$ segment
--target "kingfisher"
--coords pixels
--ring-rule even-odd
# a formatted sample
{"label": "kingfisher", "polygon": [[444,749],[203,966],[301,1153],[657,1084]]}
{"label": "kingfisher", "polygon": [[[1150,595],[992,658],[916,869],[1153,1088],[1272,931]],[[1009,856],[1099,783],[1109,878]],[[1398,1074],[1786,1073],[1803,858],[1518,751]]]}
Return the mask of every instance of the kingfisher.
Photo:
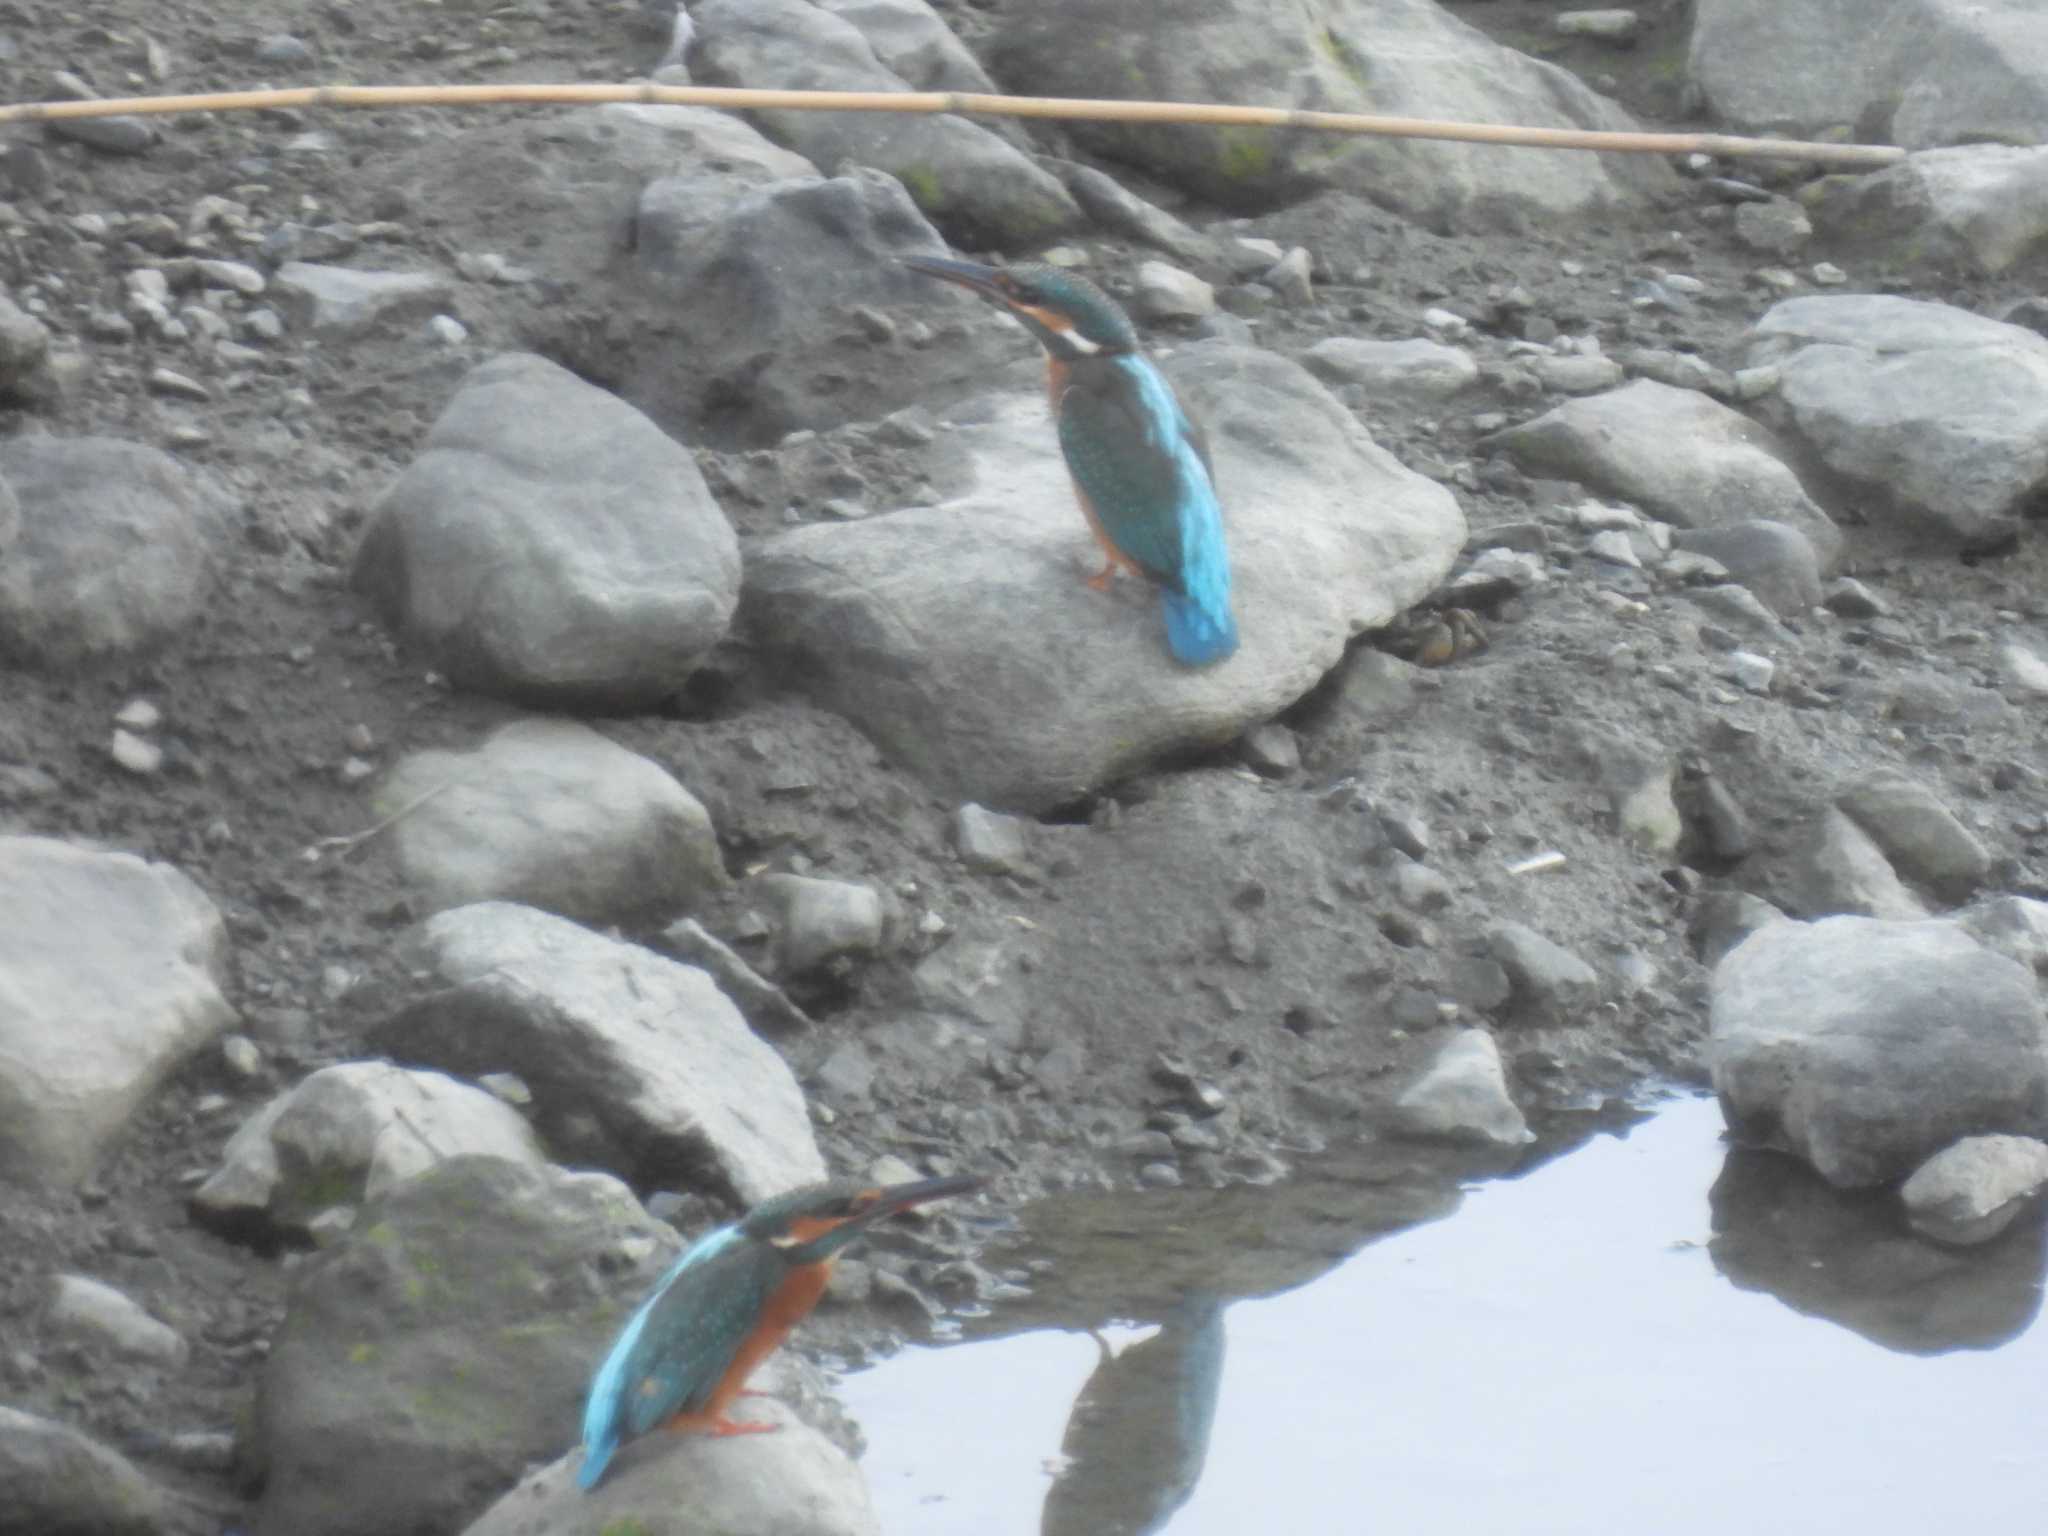
{"label": "kingfisher", "polygon": [[982,1180],[958,1175],[881,1187],[842,1182],[809,1186],[759,1204],[738,1221],[713,1230],[682,1253],[628,1320],[590,1385],[583,1425],[583,1458],[577,1480],[585,1490],[595,1487],[620,1445],[658,1426],[719,1436],[772,1432],[777,1424],[732,1420],[726,1413],[750,1376],[823,1296],[836,1255],[876,1221],[923,1203],[980,1189]]}
{"label": "kingfisher", "polygon": [[1160,588],[1168,650],[1184,666],[1208,666],[1231,656],[1238,644],[1222,515],[1206,440],[1161,371],[1141,350],[1135,328],[1126,313],[1094,283],[1066,270],[1034,262],[1003,268],[921,254],[903,259],[912,270],[962,286],[1004,307],[1026,325],[1044,347],[1048,361],[1048,392],[1060,442],[1081,509],[1107,557],[1104,568],[1087,579],[1091,588],[1107,590],[1119,569],[1144,576]]}

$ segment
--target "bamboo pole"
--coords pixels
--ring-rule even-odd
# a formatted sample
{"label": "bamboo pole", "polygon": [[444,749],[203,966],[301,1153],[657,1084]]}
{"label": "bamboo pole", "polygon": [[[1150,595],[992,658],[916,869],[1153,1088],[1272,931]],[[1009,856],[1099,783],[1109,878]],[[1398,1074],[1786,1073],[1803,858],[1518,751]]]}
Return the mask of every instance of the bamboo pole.
{"label": "bamboo pole", "polygon": [[1429,139],[1566,150],[1797,160],[1838,166],[1881,167],[1905,158],[1897,146],[1809,142],[1705,133],[1655,133],[1546,128],[1227,104],[1027,97],[972,93],[811,91],[667,85],[648,83],[383,86],[328,86],[0,105],[0,123],[47,122],[110,116],[316,108],[628,103],[698,106],[736,110],[854,111],[1273,128],[1312,132]]}

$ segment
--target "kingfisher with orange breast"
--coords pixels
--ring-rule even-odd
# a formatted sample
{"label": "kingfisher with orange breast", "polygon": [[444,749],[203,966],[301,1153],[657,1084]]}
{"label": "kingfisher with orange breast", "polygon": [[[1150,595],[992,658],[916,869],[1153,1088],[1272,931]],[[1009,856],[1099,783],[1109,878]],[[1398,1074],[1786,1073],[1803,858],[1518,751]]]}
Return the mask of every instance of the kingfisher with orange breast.
{"label": "kingfisher with orange breast", "polygon": [[1120,307],[1092,282],[1065,270],[1037,263],[1000,268],[948,258],[912,255],[904,263],[915,271],[966,287],[1016,315],[1040,341],[1048,356],[1048,390],[1061,446],[1078,499],[1108,561],[1088,584],[1105,591],[1120,569],[1144,576],[1160,588],[1168,649],[1177,661],[1195,668],[1229,658],[1238,644],[1222,515],[1206,440],[1157,366],[1141,351],[1133,324]]}
{"label": "kingfisher with orange breast", "polygon": [[844,1183],[810,1186],[757,1205],[737,1222],[715,1229],[685,1251],[627,1322],[593,1380],[587,1399],[578,1483],[593,1488],[622,1444],[657,1427],[722,1436],[772,1432],[777,1424],[732,1420],[727,1414],[751,1375],[823,1296],[837,1253],[878,1220],[926,1202],[975,1191],[983,1182],[974,1176],[950,1176],[877,1188]]}

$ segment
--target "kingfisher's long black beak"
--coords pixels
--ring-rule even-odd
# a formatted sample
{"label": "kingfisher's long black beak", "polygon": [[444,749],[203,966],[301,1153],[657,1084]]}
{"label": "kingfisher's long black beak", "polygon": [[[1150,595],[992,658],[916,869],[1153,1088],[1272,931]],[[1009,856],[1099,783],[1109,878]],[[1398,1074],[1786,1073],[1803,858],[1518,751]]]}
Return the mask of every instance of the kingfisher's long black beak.
{"label": "kingfisher's long black beak", "polygon": [[935,1200],[974,1192],[983,1187],[984,1179],[973,1175],[953,1175],[885,1187],[876,1192],[874,1200],[848,1219],[847,1225],[864,1226],[904,1210]]}
{"label": "kingfisher's long black beak", "polygon": [[984,296],[1006,304],[1007,299],[995,281],[999,269],[984,264],[944,257],[913,255],[902,258],[903,265],[914,271],[968,288]]}

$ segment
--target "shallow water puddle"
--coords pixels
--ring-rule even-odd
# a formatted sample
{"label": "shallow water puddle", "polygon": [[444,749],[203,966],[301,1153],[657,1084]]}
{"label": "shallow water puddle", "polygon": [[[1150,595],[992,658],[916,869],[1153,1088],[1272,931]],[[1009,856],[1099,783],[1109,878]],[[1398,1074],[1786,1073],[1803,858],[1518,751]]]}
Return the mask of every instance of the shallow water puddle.
{"label": "shallow water puddle", "polygon": [[1314,1177],[1283,1189],[1180,1196],[1095,1200],[1033,1211],[1017,1254],[1054,1256],[1032,1297],[969,1322],[961,1343],[906,1351],[843,1382],[842,1397],[870,1440],[864,1465],[889,1536],[1138,1536],[1240,1536],[1255,1531],[1573,1533],[1885,1532],[2042,1530],[2047,1490],[2048,1330],[2037,1325],[2044,1258],[2039,1218],[1979,1251],[1949,1251],[1912,1239],[1884,1201],[1838,1197],[1788,1159],[1728,1151],[1712,1101],[1689,1099],[1520,1175],[1465,1189],[1440,1165]]}

